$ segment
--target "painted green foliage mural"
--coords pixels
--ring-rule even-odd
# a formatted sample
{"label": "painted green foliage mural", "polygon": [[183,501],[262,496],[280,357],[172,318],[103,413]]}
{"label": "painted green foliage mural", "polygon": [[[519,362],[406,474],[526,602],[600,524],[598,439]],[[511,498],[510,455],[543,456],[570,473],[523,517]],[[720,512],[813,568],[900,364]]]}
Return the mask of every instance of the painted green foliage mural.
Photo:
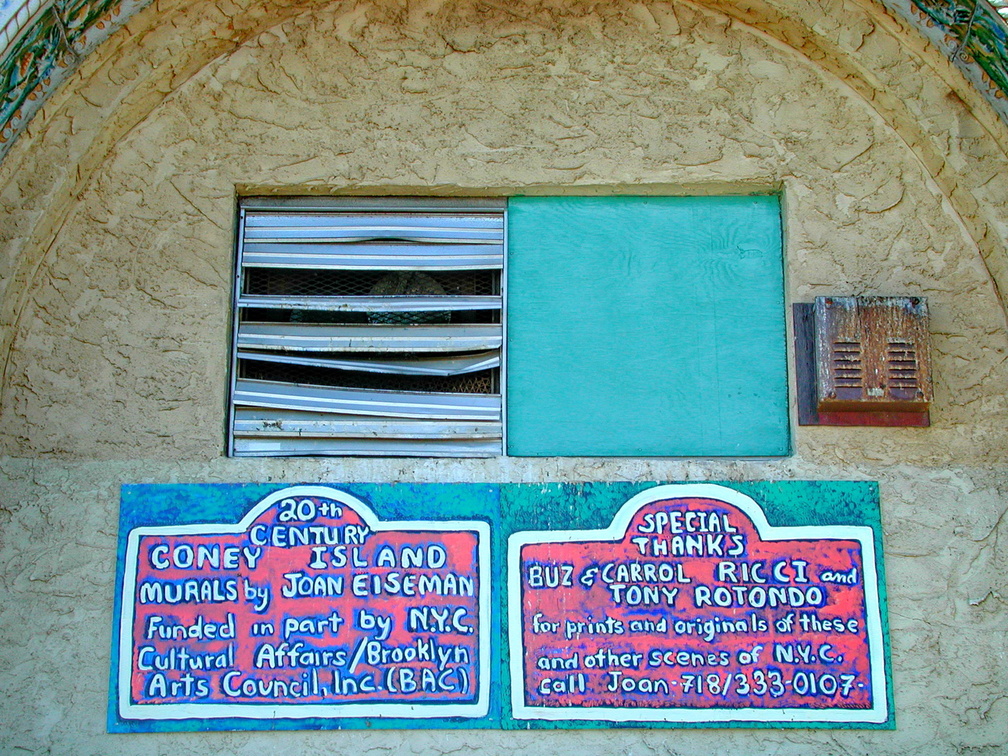
{"label": "painted green foliage mural", "polygon": [[1008,29],[1004,20],[993,7],[981,0],[962,2],[955,0],[913,0],[914,5],[955,42],[959,56],[967,56],[978,64],[1003,96],[1008,96]]}
{"label": "painted green foliage mural", "polygon": [[116,22],[123,20],[146,2],[135,3],[128,0],[57,0],[34,15],[31,22],[18,31],[0,60],[0,158],[11,140],[25,125],[36,107],[49,93],[55,81],[64,76],[80,62],[81,57],[109,33]]}
{"label": "painted green foliage mural", "polygon": [[8,51],[0,64],[0,86],[4,92],[0,110],[0,120],[6,123],[39,87],[46,85],[54,69],[61,65],[66,66],[75,54],[75,45],[89,28],[102,21],[118,3],[114,0],[78,0],[69,2],[57,2],[40,15],[38,19]]}

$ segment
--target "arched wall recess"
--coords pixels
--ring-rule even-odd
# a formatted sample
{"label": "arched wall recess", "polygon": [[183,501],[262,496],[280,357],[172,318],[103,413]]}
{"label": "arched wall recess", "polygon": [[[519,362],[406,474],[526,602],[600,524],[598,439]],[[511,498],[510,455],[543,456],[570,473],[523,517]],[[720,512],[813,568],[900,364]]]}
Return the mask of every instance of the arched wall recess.
{"label": "arched wall recess", "polygon": [[[15,143],[0,168],[4,197],[15,197],[20,182],[45,182],[44,205],[22,206],[14,198],[6,202],[11,209],[5,235],[8,248],[0,322],[3,326],[4,388],[11,346],[40,266],[79,198],[118,143],[206,66],[233,53],[262,33],[329,4],[313,2],[273,3],[268,9],[254,5],[214,8],[167,2],[135,13],[98,53],[86,58],[71,80],[48,101],[36,123]],[[820,5],[786,1],[748,3],[744,7],[722,0],[712,0],[694,5],[765,38],[782,49],[792,50],[845,84],[871,105],[878,117],[908,145],[979,249],[1004,307],[1008,298],[1008,265],[997,223],[1007,215],[1004,200],[1003,178],[1008,133],[976,92],[906,24],[884,12],[879,4],[866,0],[842,4],[857,11],[858,26],[851,24],[842,9],[824,16]],[[909,78],[899,69],[875,70],[875,46],[901,45]],[[913,95],[927,76],[942,82],[947,91],[938,108],[930,100],[922,111]],[[196,29],[192,39],[179,40],[176,30]],[[90,98],[97,83],[103,82],[103,99]],[[656,34],[674,34],[674,30],[657,25]]]}
{"label": "arched wall recess", "polygon": [[[67,80],[84,58],[149,4],[151,0],[93,0],[71,6],[49,0],[8,0],[0,5],[0,99],[0,160],[52,93]],[[891,13],[909,23],[953,62],[993,106],[1003,119],[1008,120],[1008,3],[1004,0],[977,0],[973,2],[926,0],[877,0]]]}

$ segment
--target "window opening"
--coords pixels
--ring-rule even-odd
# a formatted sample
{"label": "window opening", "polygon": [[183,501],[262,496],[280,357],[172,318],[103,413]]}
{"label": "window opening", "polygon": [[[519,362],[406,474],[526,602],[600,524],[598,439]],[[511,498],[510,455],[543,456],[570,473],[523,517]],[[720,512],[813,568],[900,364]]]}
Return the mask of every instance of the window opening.
{"label": "window opening", "polygon": [[489,200],[331,200],[251,198],[241,202],[236,292],[230,446],[232,455],[346,455],[488,456],[501,453],[502,272],[504,249],[504,202]]}

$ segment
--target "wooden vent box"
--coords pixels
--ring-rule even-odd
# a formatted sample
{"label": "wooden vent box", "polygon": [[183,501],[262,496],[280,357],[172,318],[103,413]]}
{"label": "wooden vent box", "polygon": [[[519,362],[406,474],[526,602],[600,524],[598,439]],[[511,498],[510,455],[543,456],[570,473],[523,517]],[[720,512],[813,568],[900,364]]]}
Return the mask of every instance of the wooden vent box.
{"label": "wooden vent box", "polygon": [[813,369],[804,371],[815,384],[805,394],[813,406],[799,411],[801,424],[924,426],[929,425],[928,411],[932,396],[928,323],[926,299],[917,297],[818,297],[804,315],[813,337],[808,345]]}

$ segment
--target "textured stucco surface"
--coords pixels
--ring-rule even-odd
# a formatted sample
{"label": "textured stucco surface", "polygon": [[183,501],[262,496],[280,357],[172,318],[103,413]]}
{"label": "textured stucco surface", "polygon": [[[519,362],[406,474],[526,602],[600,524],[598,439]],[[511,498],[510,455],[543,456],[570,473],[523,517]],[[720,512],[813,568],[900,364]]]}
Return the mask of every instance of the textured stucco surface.
{"label": "textured stucco surface", "polygon": [[[1008,532],[1008,395],[1005,236],[1008,231],[1008,131],[942,59],[869,2],[619,3],[567,8],[565,3],[187,3],[168,0],[142,12],[85,63],[0,164],[0,313],[3,377],[0,387],[0,598],[0,676],[8,693],[0,705],[0,751],[33,753],[502,752],[881,754],[1008,752]],[[510,733],[408,732],[106,736],[104,726],[118,485],[125,482],[226,481],[454,481],[790,479],[878,479],[882,485],[898,730],[894,732],[778,731]],[[830,293],[925,295],[931,303],[936,400],[930,429],[794,428],[795,456],[770,462],[639,460],[223,460],[235,198],[250,193],[464,194],[567,193],[713,193],[781,189],[784,195],[788,302]]]}
{"label": "textured stucco surface", "polygon": [[[1004,601],[1008,585],[1005,521],[1007,466],[939,469],[910,466],[824,465],[796,461],[770,463],[558,460],[543,464],[514,459],[491,467],[467,460],[385,464],[380,475],[367,461],[319,462],[315,460],[183,462],[62,462],[7,459],[0,466],[5,505],[0,514],[4,537],[0,550],[4,579],[0,627],[8,695],[0,707],[0,749],[8,753],[166,754],[171,753],[457,753],[740,754],[993,754],[1004,753],[1008,735],[1005,676],[1008,653]],[[104,735],[119,483],[123,482],[348,481],[485,481],[488,476],[512,481],[589,480],[871,479],[881,481],[897,727],[896,731],[768,730],[674,730],[534,732],[398,732]]]}

